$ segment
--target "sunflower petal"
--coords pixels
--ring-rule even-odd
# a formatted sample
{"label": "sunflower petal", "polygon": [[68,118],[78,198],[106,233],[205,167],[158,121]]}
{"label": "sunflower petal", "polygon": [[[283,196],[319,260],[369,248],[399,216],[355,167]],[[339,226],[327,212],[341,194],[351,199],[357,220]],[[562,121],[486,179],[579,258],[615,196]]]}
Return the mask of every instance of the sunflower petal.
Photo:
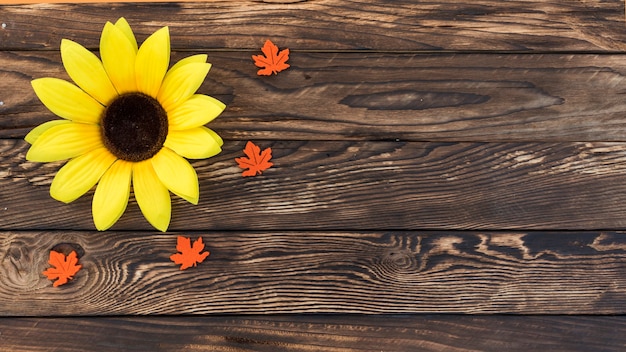
{"label": "sunflower petal", "polygon": [[210,157],[219,154],[221,150],[220,146],[221,138],[216,139],[217,134],[205,127],[199,127],[182,131],[169,131],[168,135],[164,143],[164,145],[183,157],[191,159],[201,159]]}
{"label": "sunflower petal", "polygon": [[222,102],[212,97],[200,94],[196,94],[180,105],[168,112],[169,128],[173,130],[183,130],[204,125],[219,116],[226,107]]}
{"label": "sunflower petal", "polygon": [[122,94],[136,91],[135,72],[135,59],[137,50],[129,40],[127,36],[116,26],[107,21],[103,29],[100,41],[100,54],[104,68],[116,89],[118,94]]}
{"label": "sunflower petal", "polygon": [[189,162],[165,146],[151,160],[154,169],[160,181],[173,193],[193,204],[197,204],[199,197],[199,186],[196,172]]}
{"label": "sunflower petal", "polygon": [[117,22],[116,20],[115,26],[123,32],[125,36],[126,36],[133,47],[136,54],[138,47],[136,39],[132,30],[130,26],[124,17],[120,17]]}
{"label": "sunflower petal", "polygon": [[68,74],[75,83],[82,89],[105,106],[118,95],[100,60],[91,52],[79,44],[67,39],[63,39],[60,46],[63,64]]}
{"label": "sunflower petal", "polygon": [[51,197],[65,203],[69,203],[77,199],[93,187],[104,173],[116,159],[106,148],[99,148],[77,157],[67,162],[57,173],[52,182],[50,189]]}
{"label": "sunflower petal", "polygon": [[94,223],[97,229],[101,231],[105,230],[113,226],[126,210],[130,193],[130,189],[132,169],[132,163],[122,160],[116,160],[104,174],[99,182],[94,195],[92,205],[92,212]]}
{"label": "sunflower petal", "polygon": [[36,94],[43,104],[52,112],[58,116],[77,122],[92,123],[94,124],[98,122],[105,108],[97,101],[74,84],[61,79],[53,78],[40,78],[30,82]]}
{"label": "sunflower petal", "polygon": [[71,121],[67,120],[52,120],[39,125],[33,129],[25,136],[24,140],[32,145],[39,137],[39,136],[49,129],[53,127],[58,125],[72,123]]}
{"label": "sunflower petal", "polygon": [[222,138],[214,131],[212,129],[206,128],[208,133],[213,137],[220,147],[223,146],[224,142]]}
{"label": "sunflower petal", "polygon": [[203,82],[211,67],[210,63],[190,63],[178,68],[165,78],[158,94],[157,99],[166,111],[171,111],[194,95]]}
{"label": "sunflower petal", "polygon": [[169,65],[170,53],[170,39],[168,27],[163,27],[146,39],[139,49],[137,54],[135,66],[137,88],[139,91],[152,97],[156,97],[158,93]]}
{"label": "sunflower petal", "polygon": [[133,190],[138,204],[144,216],[152,226],[163,232],[168,228],[171,216],[171,201],[169,193],[166,187],[159,179],[150,161],[148,160],[133,164],[133,175],[132,179],[133,185]]}
{"label": "sunflower petal", "polygon": [[193,63],[206,63],[208,56],[209,55],[203,54],[196,54],[198,55],[193,55],[182,59],[180,60],[170,68],[166,74],[166,77],[171,74],[179,68],[188,64]]}
{"label": "sunflower petal", "polygon": [[47,162],[62,160],[78,156],[97,148],[103,147],[100,133],[100,129],[97,125],[74,123],[66,123],[50,127],[37,138],[27,153],[26,159],[30,161]]}

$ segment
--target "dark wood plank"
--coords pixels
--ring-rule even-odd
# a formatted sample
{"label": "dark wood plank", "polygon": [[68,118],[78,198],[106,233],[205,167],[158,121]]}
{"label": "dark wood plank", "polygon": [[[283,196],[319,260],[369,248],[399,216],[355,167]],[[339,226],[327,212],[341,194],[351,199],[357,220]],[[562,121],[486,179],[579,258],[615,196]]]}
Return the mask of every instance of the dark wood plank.
{"label": "dark wood plank", "polygon": [[551,0],[507,1],[491,0],[459,1],[441,0],[422,2],[407,0],[394,1],[393,6],[374,0],[272,1],[216,1],[192,3],[131,4],[29,5],[0,7],[0,20],[7,25],[0,32],[0,49],[48,49],[58,47],[61,38],[71,38],[96,48],[104,21],[126,16],[142,39],[161,26],[169,25],[172,30],[174,46],[178,48],[204,48],[257,49],[269,37],[284,46],[299,50],[457,50],[570,51],[574,50],[597,51],[623,51],[626,40],[626,29],[624,25],[624,2],[620,0],[566,1]]}
{"label": "dark wood plank", "polygon": [[[264,230],[457,229],[497,230],[502,229],[567,229],[576,230],[599,229],[625,229],[626,195],[626,143],[463,143],[296,141],[258,142],[262,148],[272,147],[274,167],[255,178],[244,178],[234,159],[243,155],[244,142],[226,141],[224,151],[215,158],[192,162],[198,173],[200,185],[200,203],[194,206],[173,195],[172,231],[197,230]],[[0,140],[0,229],[59,229],[92,230],[91,209],[92,192],[69,204],[57,202],[49,196],[49,186],[61,163],[31,163],[24,160],[28,144],[19,140]],[[113,230],[150,230],[132,196],[127,211]]]}
{"label": "dark wood plank", "polygon": [[[226,111],[210,125],[228,139],[370,139],[493,141],[626,141],[626,103],[622,95],[626,82],[626,61],[624,55],[448,55],[297,53],[292,56],[290,69],[272,77],[259,77],[248,52],[212,52],[209,57],[214,66],[200,92],[215,96],[228,104]],[[0,137],[21,138],[33,127],[54,117],[35,96],[30,84],[32,78],[49,77],[66,77],[58,53],[20,52],[1,52],[0,57],[0,101]],[[173,60],[181,58],[180,52]]]}
{"label": "dark wood plank", "polygon": [[[626,233],[566,232],[561,233],[527,232],[488,233],[482,232],[267,232],[185,232],[181,234],[195,238],[202,236],[211,256],[196,267],[183,271],[168,258],[175,252],[177,233],[89,232],[61,231],[22,232],[0,231],[0,314],[6,316],[196,314],[368,313],[473,313],[550,314],[626,314]],[[49,249],[67,251],[76,250],[83,268],[67,286],[55,287],[41,274],[47,267]]]}
{"label": "dark wood plank", "polygon": [[346,351],[540,351],[622,351],[626,341],[626,317],[558,316],[537,317],[493,316],[414,315],[410,316],[313,316],[237,317],[139,317],[117,318],[24,318],[0,319],[0,347],[8,351],[48,351],[55,350],[83,352],[88,345],[90,350],[109,351],[301,351],[321,350],[333,352]]}

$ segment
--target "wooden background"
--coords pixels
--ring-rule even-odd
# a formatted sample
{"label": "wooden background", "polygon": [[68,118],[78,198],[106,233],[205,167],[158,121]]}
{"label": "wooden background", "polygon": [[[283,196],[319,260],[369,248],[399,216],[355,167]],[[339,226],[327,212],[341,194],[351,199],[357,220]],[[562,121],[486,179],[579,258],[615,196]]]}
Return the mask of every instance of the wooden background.
{"label": "wooden background", "polygon": [[[623,0],[427,1],[324,0],[276,1],[241,0],[188,3],[4,5],[0,12],[0,349],[9,351],[92,350],[201,351],[522,351],[623,350],[626,346],[626,161],[626,24]],[[225,138],[224,152],[215,158],[193,162],[200,178],[200,202],[196,207],[174,197],[170,232],[160,234],[147,225],[133,199],[125,215],[109,232],[96,232],[91,219],[91,193],[66,206],[52,199],[47,191],[60,163],[30,163],[23,158],[29,145],[22,139],[31,128],[54,117],[35,97],[29,80],[42,77],[66,77],[58,51],[61,38],[70,38],[96,51],[103,23],[125,16],[141,41],[161,26],[170,25],[174,61],[194,53],[208,53],[213,67],[200,92],[217,97],[228,105],[224,114],[209,125]],[[50,248],[76,249],[83,268],[69,284],[55,289],[43,275]],[[291,50],[290,69],[275,76],[259,77],[251,59],[267,38]],[[235,162],[247,140],[274,149],[274,167],[257,178],[243,178]],[[182,272],[168,259],[175,249],[177,235],[203,237],[211,256],[199,266]]]}

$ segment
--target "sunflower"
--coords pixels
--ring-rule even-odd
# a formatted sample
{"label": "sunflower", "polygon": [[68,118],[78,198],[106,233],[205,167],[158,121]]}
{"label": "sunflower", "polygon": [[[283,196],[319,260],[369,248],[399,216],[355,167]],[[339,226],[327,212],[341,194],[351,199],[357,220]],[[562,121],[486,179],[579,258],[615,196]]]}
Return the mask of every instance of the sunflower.
{"label": "sunflower", "polygon": [[55,176],[50,187],[50,194],[54,199],[67,203],[72,202],[96,186],[92,203],[93,222],[98,230],[107,230],[125,213],[132,186],[135,199],[148,222],[158,230],[166,231],[170,223],[171,207],[170,192],[193,204],[198,204],[199,188],[196,171],[186,159],[202,159],[216,155],[221,151],[222,139],[204,125],[218,116],[225,108],[224,104],[212,97],[195,93],[203,82],[210,68],[206,55],[195,55],[182,59],[168,70],[170,58],[170,39],[168,27],[164,27],[151,34],[139,48],[131,28],[123,17],[114,24],[106,22],[100,40],[100,59],[78,43],[63,38],[60,48],[63,66],[75,84],[56,78],[42,78],[31,81],[34,91],[43,104],[53,113],[62,118],[44,123],[33,129],[24,139],[32,145],[25,156],[28,161],[45,162],[68,160]]}

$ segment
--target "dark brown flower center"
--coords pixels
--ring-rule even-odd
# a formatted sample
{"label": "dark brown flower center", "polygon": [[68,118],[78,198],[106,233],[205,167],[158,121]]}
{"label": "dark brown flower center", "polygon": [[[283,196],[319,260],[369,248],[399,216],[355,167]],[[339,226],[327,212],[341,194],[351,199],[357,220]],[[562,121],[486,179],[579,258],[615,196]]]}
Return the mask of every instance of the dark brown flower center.
{"label": "dark brown flower center", "polygon": [[148,159],[155,155],[162,147],[168,133],[168,125],[167,114],[157,100],[147,95],[140,93],[129,93],[120,96],[107,107],[101,121],[101,129],[105,147],[118,158],[129,161],[136,162]]}

